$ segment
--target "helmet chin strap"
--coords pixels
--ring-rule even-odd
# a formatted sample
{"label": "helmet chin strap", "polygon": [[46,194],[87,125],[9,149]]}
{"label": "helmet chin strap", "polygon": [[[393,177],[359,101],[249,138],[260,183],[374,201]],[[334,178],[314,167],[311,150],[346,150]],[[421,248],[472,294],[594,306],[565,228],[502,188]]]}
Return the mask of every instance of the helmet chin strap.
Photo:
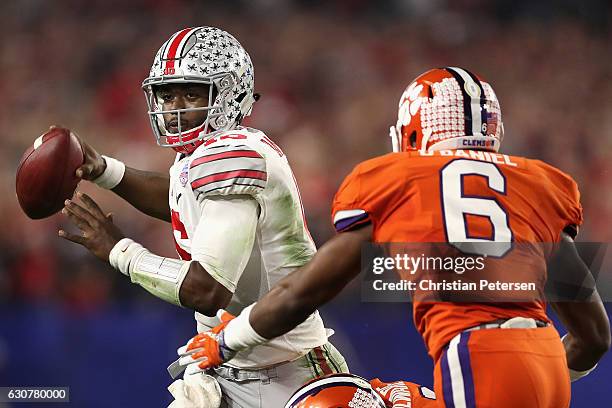
{"label": "helmet chin strap", "polygon": [[421,132],[423,132],[423,136],[421,142],[421,146],[420,150],[421,154],[427,154],[428,152],[427,144],[429,139],[432,133],[430,129],[425,129]]}
{"label": "helmet chin strap", "polygon": [[398,133],[397,127],[393,126],[391,126],[389,130],[389,135],[391,139],[392,147],[392,151],[395,152],[400,152],[400,137]]}
{"label": "helmet chin strap", "polygon": [[248,94],[248,95],[244,97],[240,104],[240,108],[241,116],[242,118],[250,115],[252,110],[253,105],[256,101],[257,100],[252,94]]}

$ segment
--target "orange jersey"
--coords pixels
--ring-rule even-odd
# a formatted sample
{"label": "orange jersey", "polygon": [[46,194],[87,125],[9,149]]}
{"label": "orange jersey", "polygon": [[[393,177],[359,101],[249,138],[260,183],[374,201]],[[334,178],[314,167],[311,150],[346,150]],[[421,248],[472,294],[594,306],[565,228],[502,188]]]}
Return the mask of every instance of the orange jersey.
{"label": "orange jersey", "polygon": [[[568,175],[541,161],[483,151],[444,150],[426,154],[415,152],[393,153],[360,163],[345,180],[336,195],[333,204],[332,215],[337,232],[345,231],[365,223],[373,224],[373,241],[378,243],[393,242],[463,242],[474,238],[486,241],[526,243],[542,242],[551,243],[558,242],[562,230],[574,234],[583,220],[577,185]],[[466,329],[483,323],[520,316],[546,321],[545,304],[539,301],[516,303],[442,303],[414,301],[414,323],[423,337],[431,356],[436,360],[442,348],[457,334]],[[542,252],[540,262],[534,262],[528,273],[534,274],[533,280],[543,284],[546,279],[546,253]]]}

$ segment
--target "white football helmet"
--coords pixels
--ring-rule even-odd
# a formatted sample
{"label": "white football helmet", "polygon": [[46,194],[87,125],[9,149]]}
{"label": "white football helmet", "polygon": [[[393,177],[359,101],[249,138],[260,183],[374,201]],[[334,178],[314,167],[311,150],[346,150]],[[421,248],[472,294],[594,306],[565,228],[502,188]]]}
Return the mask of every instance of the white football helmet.
{"label": "white football helmet", "polygon": [[[144,81],[142,87],[146,95],[151,126],[160,146],[174,148],[177,152],[190,153],[206,139],[217,133],[235,128],[245,116],[250,114],[255,98],[253,93],[254,87],[254,69],[249,55],[237,40],[227,32],[213,27],[185,28],[172,35],[161,47],[156,55],[148,77]],[[192,83],[209,85],[209,103],[207,107],[170,110],[163,110],[161,101],[156,94],[156,86],[169,83]],[[191,129],[181,129],[180,113],[196,110],[207,110],[207,116],[204,123]],[[178,133],[168,133],[163,117],[164,113],[177,113],[179,126]]]}

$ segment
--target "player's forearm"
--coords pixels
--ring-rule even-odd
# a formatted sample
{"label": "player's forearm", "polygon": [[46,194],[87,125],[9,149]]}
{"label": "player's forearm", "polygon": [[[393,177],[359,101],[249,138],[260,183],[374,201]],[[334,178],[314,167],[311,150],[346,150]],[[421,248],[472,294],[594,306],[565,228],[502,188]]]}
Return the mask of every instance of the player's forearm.
{"label": "player's forearm", "polygon": [[285,334],[307,319],[317,308],[326,303],[338,294],[359,272],[361,244],[371,238],[371,227],[365,227],[360,230],[342,233],[334,237],[323,246],[309,263],[281,280],[268,294],[255,304],[244,309],[239,316],[230,322],[225,330],[224,339],[226,346],[235,351],[240,351],[263,343],[270,339]]}
{"label": "player's forearm", "polygon": [[163,258],[149,252],[138,244],[128,239],[115,245],[109,257],[111,264],[154,295],[172,303],[187,307],[209,316],[214,316],[219,309],[225,308],[231,299],[233,290],[250,257],[256,233],[259,205],[253,198],[237,196],[223,198],[215,196],[205,200],[201,205],[200,220],[194,234],[191,247],[192,261]]}
{"label": "player's forearm", "polygon": [[280,284],[273,288],[266,297],[256,304],[251,313],[250,321],[254,330],[263,337],[267,339],[271,339],[282,335],[288,332],[307,319],[321,305],[319,302],[309,301],[303,298],[295,298],[293,292],[289,287],[290,281],[285,284]]}
{"label": "player's forearm", "polygon": [[570,333],[562,339],[566,353],[567,362],[570,369],[578,371],[583,371],[591,369],[596,365],[606,352],[609,346],[604,343],[593,345],[593,343],[586,343],[576,338]]}
{"label": "player's forearm", "polygon": [[[254,330],[263,337],[270,339],[280,336],[290,331],[304,321],[320,307],[335,297],[355,275],[350,274],[345,280],[327,284],[322,283],[316,288],[312,286],[306,287],[293,286],[294,282],[290,280],[278,284],[260,301],[255,304],[250,317],[250,322]],[[307,274],[307,267],[294,272],[294,274]],[[354,269],[359,270],[358,264]]]}
{"label": "player's forearm", "polygon": [[155,218],[165,221],[170,222],[171,218],[168,200],[169,188],[169,176],[164,174],[140,170],[132,168],[126,166],[125,173],[120,183],[111,190],[114,192],[140,211]]}
{"label": "player's forearm", "polygon": [[592,368],[610,348],[610,326],[605,309],[597,293],[589,302],[563,302],[551,304],[570,334],[564,338],[564,344],[566,351],[568,367],[574,370],[583,371]]}
{"label": "player's forearm", "polygon": [[254,199],[244,196],[232,196],[230,197],[210,197],[202,202],[200,208],[200,220],[193,236],[191,248],[192,262],[180,292],[180,298],[183,305],[208,316],[214,316],[219,309],[225,308],[230,301],[236,285],[249,260],[255,240],[258,219],[259,205]]}
{"label": "player's forearm", "polygon": [[181,304],[185,307],[194,310],[207,316],[215,316],[218,310],[226,308],[232,298],[232,293],[212,277],[199,262],[193,260],[190,264],[189,270],[180,288],[179,296]]}
{"label": "player's forearm", "polygon": [[323,245],[312,260],[306,265],[283,279],[261,300],[256,304],[251,313],[250,320],[253,329],[264,338],[273,338],[288,332],[302,322],[321,306],[335,297],[360,271],[361,245],[371,238],[371,227],[367,226],[359,230],[346,232],[338,235]]}
{"label": "player's forearm", "polygon": [[111,190],[142,212],[153,217],[170,222],[171,218],[168,200],[169,184],[169,176],[163,174],[139,170],[128,167],[121,161],[109,156],[100,155],[87,144],[81,142],[84,150],[88,152],[89,156],[85,164],[76,171],[76,176],[90,181],[105,189]]}
{"label": "player's forearm", "polygon": [[591,369],[610,348],[610,324],[606,311],[596,288],[594,279],[589,269],[580,257],[573,241],[566,233],[561,233],[561,243],[549,263],[549,279],[562,283],[566,290],[562,293],[557,289],[557,297],[570,301],[560,302],[552,302],[551,305],[570,334],[564,339],[569,369],[581,371]]}
{"label": "player's forearm", "polygon": [[75,135],[79,141],[84,155],[84,163],[76,170],[75,174],[78,178],[90,181],[102,188],[112,190],[142,212],[146,214],[165,221],[170,221],[170,216],[168,200],[169,176],[151,172],[142,171],[127,167],[123,162],[112,157],[103,155],[82,139]]}
{"label": "player's forearm", "polygon": [[128,238],[123,238],[111,249],[108,259],[111,266],[130,278],[131,282],[139,285],[155,296],[170,303],[192,309],[210,316],[214,316],[218,309],[226,307],[231,298],[232,293],[212,277],[198,261],[187,261],[159,256],[149,251],[141,245]]}

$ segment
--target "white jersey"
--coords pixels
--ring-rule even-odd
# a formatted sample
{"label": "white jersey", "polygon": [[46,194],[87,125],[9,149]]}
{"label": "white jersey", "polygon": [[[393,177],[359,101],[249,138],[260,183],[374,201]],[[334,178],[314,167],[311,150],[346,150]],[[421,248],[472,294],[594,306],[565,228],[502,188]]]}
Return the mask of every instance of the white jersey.
{"label": "white jersey", "polygon": [[[240,127],[216,136],[198,147],[190,156],[179,155],[170,170],[170,183],[169,198],[174,236],[177,250],[182,259],[192,260],[192,238],[201,219],[202,204],[207,198],[216,199],[224,197],[249,196],[257,201],[260,211],[256,231],[256,241],[251,259],[243,273],[238,272],[238,278],[211,273],[213,277],[234,293],[227,310],[236,315],[245,307],[258,300],[264,295],[282,278],[311,259],[316,250],[305,224],[298,188],[287,160],[282,151],[258,129]],[[316,311],[303,323],[288,333],[265,344],[239,354],[231,361],[231,365],[242,368],[258,368],[299,358],[310,350],[327,342],[327,334],[319,315]],[[198,332],[206,331],[220,323],[216,317],[210,317],[195,312]]]}

